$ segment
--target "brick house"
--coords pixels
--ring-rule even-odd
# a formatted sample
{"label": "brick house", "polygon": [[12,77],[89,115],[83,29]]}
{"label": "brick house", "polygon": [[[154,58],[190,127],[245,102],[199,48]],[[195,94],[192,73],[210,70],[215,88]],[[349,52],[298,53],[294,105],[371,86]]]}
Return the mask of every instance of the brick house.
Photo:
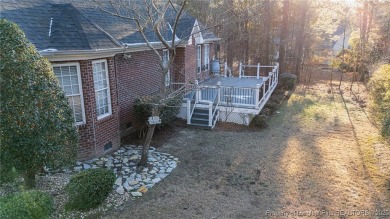
{"label": "brick house", "polygon": [[[133,105],[135,98],[156,92],[161,84],[161,71],[158,64],[158,57],[149,49],[133,24],[128,20],[112,16],[99,10],[92,2],[80,0],[3,0],[0,2],[1,10],[0,17],[15,22],[25,33],[27,37],[36,47],[39,52],[51,62],[55,76],[59,79],[59,84],[64,90],[72,108],[80,136],[79,159],[86,159],[99,156],[117,149],[120,145],[120,137],[132,130],[134,120]],[[197,19],[185,12],[178,25],[177,36],[182,42],[177,48],[177,55],[166,83],[179,82],[193,82],[197,79],[203,80],[209,77],[210,62],[214,52],[214,42],[219,40],[215,35],[200,24]],[[149,40],[164,52],[152,30],[145,33]]]}

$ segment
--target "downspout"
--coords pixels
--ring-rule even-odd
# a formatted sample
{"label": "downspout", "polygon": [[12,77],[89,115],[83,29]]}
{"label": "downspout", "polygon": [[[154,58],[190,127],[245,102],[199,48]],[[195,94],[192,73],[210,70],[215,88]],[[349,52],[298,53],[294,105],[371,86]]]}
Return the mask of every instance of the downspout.
{"label": "downspout", "polygon": [[[93,115],[93,111],[96,111],[96,105],[95,106],[91,111],[92,124],[93,130],[93,136],[94,144],[95,158],[97,155],[97,144],[96,137],[95,122],[95,116]],[[96,104],[96,95],[93,96],[95,96],[94,100],[95,104]],[[93,72],[91,72],[92,74],[92,80],[93,78]],[[92,65],[92,61],[90,61],[91,63]],[[90,100],[93,98],[89,98]],[[93,67],[92,68],[93,70]]]}
{"label": "downspout", "polygon": [[[93,137],[94,141],[94,145],[95,157],[97,157],[97,147],[96,136],[95,123],[94,119],[95,119],[93,115],[93,109],[92,111],[91,109],[92,123],[93,127],[93,131],[94,139]],[[94,110],[96,110],[96,106],[95,108]]]}
{"label": "downspout", "polygon": [[[114,67],[114,71],[116,87],[115,92],[116,90],[117,100],[117,110],[118,118],[120,114],[120,104],[119,100],[120,101],[118,85],[117,69],[116,56],[117,55],[116,53],[113,57]],[[121,140],[122,135],[120,129],[120,124],[118,124],[119,128],[118,126],[119,136]],[[124,49],[123,53],[123,55],[125,51]],[[119,144],[121,144],[120,141]],[[119,118],[117,119],[120,120]],[[127,46],[126,47],[127,49]]]}

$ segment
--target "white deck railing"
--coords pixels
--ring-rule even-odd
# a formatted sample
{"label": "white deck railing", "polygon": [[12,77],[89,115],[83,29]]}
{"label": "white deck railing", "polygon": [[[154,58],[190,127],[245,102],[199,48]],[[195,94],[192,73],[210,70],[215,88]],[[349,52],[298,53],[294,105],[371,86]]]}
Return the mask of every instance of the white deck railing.
{"label": "white deck railing", "polygon": [[[209,109],[209,126],[215,125],[212,122],[219,106],[225,106],[243,108],[251,108],[260,111],[268,100],[278,83],[279,65],[271,66],[261,66],[260,64],[254,65],[242,65],[240,62],[239,73],[239,78],[250,78],[263,79],[263,84],[256,84],[256,88],[250,87],[228,86],[222,86],[220,81],[215,85],[203,85],[196,83],[196,88],[193,93],[194,95],[191,99],[187,99],[187,123],[191,125],[191,118],[197,104]],[[244,67],[257,67],[257,76],[246,76],[242,69]],[[271,68],[272,70],[268,72],[268,76],[260,76],[261,68]],[[226,78],[227,66],[225,63],[225,76]],[[191,103],[195,103],[192,106]]]}

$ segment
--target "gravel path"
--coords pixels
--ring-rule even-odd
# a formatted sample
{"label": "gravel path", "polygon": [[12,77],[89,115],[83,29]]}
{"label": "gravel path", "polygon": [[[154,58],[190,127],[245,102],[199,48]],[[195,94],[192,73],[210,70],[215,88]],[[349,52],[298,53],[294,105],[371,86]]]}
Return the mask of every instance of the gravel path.
{"label": "gravel path", "polygon": [[298,87],[294,95],[280,109],[271,120],[268,128],[257,132],[251,131],[230,132],[224,131],[208,131],[177,127],[176,132],[159,150],[175,155],[180,161],[172,174],[139,199],[129,201],[123,211],[111,214],[108,218],[279,218],[286,216],[293,218],[376,218],[390,218],[390,146],[379,140],[377,129],[371,124],[365,113],[352,98],[344,93],[345,105],[339,93],[328,92],[329,86],[319,80],[316,84]]}

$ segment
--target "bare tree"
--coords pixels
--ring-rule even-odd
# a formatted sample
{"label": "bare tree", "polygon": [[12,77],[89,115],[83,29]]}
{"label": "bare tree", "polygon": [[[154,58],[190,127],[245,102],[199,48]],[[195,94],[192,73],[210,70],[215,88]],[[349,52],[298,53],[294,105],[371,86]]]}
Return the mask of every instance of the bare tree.
{"label": "bare tree", "polygon": [[[142,99],[143,103],[151,106],[152,116],[160,116],[162,107],[166,106],[172,99],[177,98],[178,94],[177,92],[173,92],[166,87],[166,77],[174,61],[176,54],[176,47],[180,44],[180,40],[176,36],[177,28],[187,2],[186,0],[182,1],[180,5],[175,5],[171,0],[161,1],[163,0],[143,1],[116,1],[110,0],[108,4],[112,7],[107,8],[107,3],[99,0],[94,0],[100,8],[100,10],[112,15],[129,20],[129,22],[134,22],[138,31],[149,48],[158,58],[162,74],[161,75],[161,83],[158,92],[152,96],[154,98]],[[147,165],[149,148],[153,137],[156,126],[156,124],[148,124],[148,130],[142,152],[142,156],[138,166],[143,167]],[[145,33],[151,29],[162,45],[157,46],[150,41],[150,40]],[[169,58],[166,58],[166,53],[161,53],[161,47],[167,50]],[[168,38],[165,33],[167,31],[171,31]]]}
{"label": "bare tree", "polygon": [[283,73],[286,71],[285,54],[286,48],[286,42],[288,34],[289,20],[289,0],[284,0],[283,3],[283,16],[281,30],[280,38],[279,57],[279,65],[280,63],[279,70],[282,74]]}

